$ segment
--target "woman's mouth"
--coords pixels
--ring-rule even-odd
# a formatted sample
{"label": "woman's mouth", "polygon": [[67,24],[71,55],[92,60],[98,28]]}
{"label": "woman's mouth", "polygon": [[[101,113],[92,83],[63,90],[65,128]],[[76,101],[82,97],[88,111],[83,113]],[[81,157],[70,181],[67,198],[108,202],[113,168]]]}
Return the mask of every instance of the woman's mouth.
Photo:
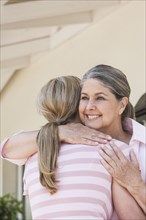
{"label": "woman's mouth", "polygon": [[92,120],[95,119],[99,118],[101,116],[97,115],[86,115],[88,119]]}

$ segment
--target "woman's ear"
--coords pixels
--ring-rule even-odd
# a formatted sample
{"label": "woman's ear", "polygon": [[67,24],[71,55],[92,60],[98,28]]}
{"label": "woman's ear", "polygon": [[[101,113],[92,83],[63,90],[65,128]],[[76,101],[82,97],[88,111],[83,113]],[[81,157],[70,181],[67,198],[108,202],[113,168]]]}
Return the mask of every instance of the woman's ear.
{"label": "woman's ear", "polygon": [[124,111],[128,103],[128,98],[127,97],[123,97],[120,101],[120,105],[119,114],[121,115]]}

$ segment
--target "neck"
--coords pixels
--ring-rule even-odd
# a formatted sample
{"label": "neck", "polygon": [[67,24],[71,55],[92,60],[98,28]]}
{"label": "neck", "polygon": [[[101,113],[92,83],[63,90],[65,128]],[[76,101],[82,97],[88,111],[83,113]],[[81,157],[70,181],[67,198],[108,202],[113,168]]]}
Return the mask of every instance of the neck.
{"label": "neck", "polygon": [[131,134],[127,132],[123,131],[124,132],[117,135],[116,134],[113,138],[123,142],[127,144],[129,144],[131,138]]}
{"label": "neck", "polygon": [[124,131],[121,125],[120,127],[116,127],[115,129],[112,128],[111,130],[111,128],[107,130],[99,130],[102,132],[108,135],[109,135],[114,139],[116,139],[125,143],[129,144],[130,140],[132,135],[127,131]]}

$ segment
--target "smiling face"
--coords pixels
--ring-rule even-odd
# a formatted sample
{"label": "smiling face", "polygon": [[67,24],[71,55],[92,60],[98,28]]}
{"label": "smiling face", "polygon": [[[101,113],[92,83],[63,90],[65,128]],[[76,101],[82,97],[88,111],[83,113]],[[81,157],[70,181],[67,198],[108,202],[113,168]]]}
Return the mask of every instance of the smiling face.
{"label": "smiling face", "polygon": [[82,87],[79,108],[79,113],[81,121],[87,126],[94,129],[104,132],[111,135],[111,131],[114,132],[121,127],[121,115],[125,108],[126,103],[126,99],[117,100],[112,92],[102,83],[96,79],[91,78],[85,80]]}

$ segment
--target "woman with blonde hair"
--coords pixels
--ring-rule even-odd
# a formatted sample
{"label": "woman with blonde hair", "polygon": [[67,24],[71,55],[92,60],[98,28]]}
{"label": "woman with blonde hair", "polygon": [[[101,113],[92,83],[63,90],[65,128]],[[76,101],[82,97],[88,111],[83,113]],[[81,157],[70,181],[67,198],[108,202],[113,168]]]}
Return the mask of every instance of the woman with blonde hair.
{"label": "woman with blonde hair", "polygon": [[60,144],[58,133],[58,126],[66,124],[72,122],[79,121],[77,109],[79,104],[80,90],[80,79],[76,77],[72,76],[68,76],[64,77],[63,76],[51,80],[42,88],[38,96],[37,100],[37,104],[39,112],[45,117],[48,122],[41,128],[37,136],[37,143],[39,147],[38,150],[39,162],[40,176],[40,180],[43,186],[47,187],[51,195],[57,191],[55,176],[57,171],[57,159],[59,154]]}
{"label": "woman with blonde hair", "polygon": [[41,90],[38,96],[37,103],[39,112],[47,119],[47,123],[40,129],[37,136],[38,152],[30,157],[29,158],[26,163],[23,181],[24,181],[24,195],[28,195],[29,197],[31,209],[33,219],[47,220],[48,219],[96,219],[110,219],[113,209],[112,202],[111,181],[111,177],[100,162],[101,157],[98,152],[98,146],[90,147],[90,149],[87,145],[75,144],[60,144],[58,126],[68,124],[72,122],[79,122],[78,111],[78,107],[80,99],[80,81],[77,77],[69,76],[65,76],[63,77],[58,77],[49,81]]}

